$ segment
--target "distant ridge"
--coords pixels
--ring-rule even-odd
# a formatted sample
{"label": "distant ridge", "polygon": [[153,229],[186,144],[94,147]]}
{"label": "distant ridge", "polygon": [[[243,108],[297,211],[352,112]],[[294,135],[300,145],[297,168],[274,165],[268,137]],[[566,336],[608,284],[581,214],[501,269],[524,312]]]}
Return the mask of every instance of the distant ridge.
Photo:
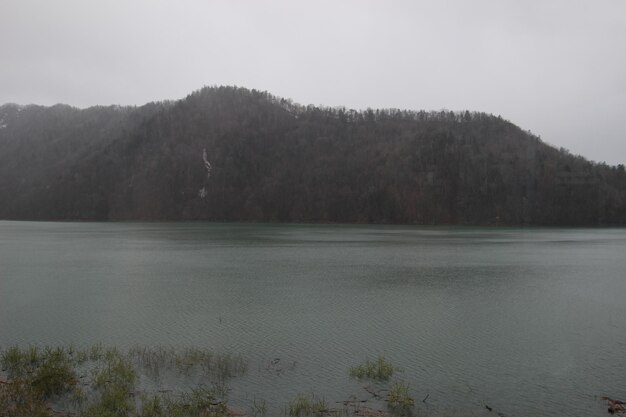
{"label": "distant ridge", "polygon": [[0,219],[73,220],[198,220],[221,221],[386,223],[489,225],[558,225],[586,226],[626,224],[626,174],[623,168],[597,164],[545,144],[539,138],[496,116],[472,112],[418,112],[392,109],[359,111],[298,105],[268,93],[234,87],[206,87],[178,101],[151,103],[140,107],[98,106],[82,110],[61,104],[49,107],[7,104],[0,107]]}

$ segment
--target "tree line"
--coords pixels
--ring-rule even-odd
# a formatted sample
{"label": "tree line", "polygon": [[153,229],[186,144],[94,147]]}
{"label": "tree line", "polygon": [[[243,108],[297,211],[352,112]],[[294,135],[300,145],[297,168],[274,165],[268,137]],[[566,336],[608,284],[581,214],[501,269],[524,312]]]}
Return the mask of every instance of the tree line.
{"label": "tree line", "polygon": [[0,109],[0,216],[2,219],[89,220],[180,220],[501,225],[626,225],[626,177],[623,167],[595,163],[548,145],[538,137],[499,117],[479,112],[423,111],[385,109],[358,111],[341,108],[303,106],[265,92],[233,87],[205,87],[178,101],[152,103],[138,107],[94,107],[82,110],[61,105],[51,107],[4,105]]}

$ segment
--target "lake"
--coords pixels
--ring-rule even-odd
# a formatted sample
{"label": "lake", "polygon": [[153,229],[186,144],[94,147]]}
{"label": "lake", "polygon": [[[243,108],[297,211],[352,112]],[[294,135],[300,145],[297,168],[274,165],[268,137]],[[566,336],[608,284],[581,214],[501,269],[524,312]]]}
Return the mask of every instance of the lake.
{"label": "lake", "polygon": [[400,369],[400,378],[409,384],[420,409],[433,414],[531,416],[577,415],[606,416],[606,407],[599,397],[626,398],[626,229],[531,229],[339,225],[281,225],[177,223],[57,223],[0,221],[0,346],[37,344],[86,346],[95,343],[125,347],[136,345],[201,346],[219,351],[240,353],[250,360],[248,375],[232,381],[231,403],[246,406],[255,399],[266,399],[272,416],[297,394],[314,392],[331,403],[364,394],[362,383],[349,378],[349,368],[381,353]]}

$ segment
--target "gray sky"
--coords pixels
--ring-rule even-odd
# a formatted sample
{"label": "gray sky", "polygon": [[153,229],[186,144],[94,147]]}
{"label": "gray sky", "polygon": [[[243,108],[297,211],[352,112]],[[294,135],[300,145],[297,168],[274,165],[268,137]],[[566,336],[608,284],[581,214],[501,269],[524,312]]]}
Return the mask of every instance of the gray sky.
{"label": "gray sky", "polygon": [[323,1],[96,0],[0,0],[0,102],[51,104],[60,102],[82,107],[98,104],[142,104],[149,101],[181,98],[204,85],[234,85],[265,90],[303,104],[343,105],[349,108],[386,107],[433,110],[475,110],[499,114],[554,145],[594,160],[613,164],[626,162],[626,0],[505,0]]}

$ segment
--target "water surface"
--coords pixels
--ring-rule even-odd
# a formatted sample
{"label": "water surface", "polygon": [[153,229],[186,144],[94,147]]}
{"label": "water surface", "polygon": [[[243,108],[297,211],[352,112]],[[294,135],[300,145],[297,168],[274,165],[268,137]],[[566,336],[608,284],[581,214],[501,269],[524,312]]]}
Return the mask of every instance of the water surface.
{"label": "water surface", "polygon": [[[418,402],[428,394],[427,408],[456,415],[488,415],[484,403],[509,416],[607,415],[599,396],[626,397],[626,229],[521,229],[425,228],[400,226],[272,225],[178,223],[173,224],[0,222],[0,345],[59,344],[89,345],[97,342],[125,347],[134,345],[203,346],[220,351],[240,352],[251,360],[249,374],[233,383],[232,400],[246,406],[255,398],[266,399],[274,412],[298,393],[315,392],[331,403],[364,393],[361,385],[348,377],[349,367],[382,353],[403,371],[399,377],[409,383]],[[267,371],[268,361],[280,358],[282,373]]]}

